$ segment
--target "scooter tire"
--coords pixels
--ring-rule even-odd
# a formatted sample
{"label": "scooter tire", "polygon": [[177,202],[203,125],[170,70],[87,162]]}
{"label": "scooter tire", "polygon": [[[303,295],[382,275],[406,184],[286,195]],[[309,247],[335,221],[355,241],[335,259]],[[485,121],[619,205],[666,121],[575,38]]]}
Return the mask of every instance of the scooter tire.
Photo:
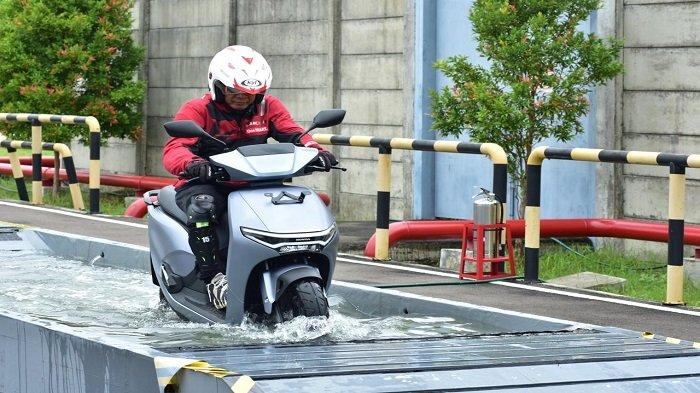
{"label": "scooter tire", "polygon": [[329,311],[328,301],[324,291],[317,281],[301,279],[289,285],[278,301],[273,306],[272,318],[274,323],[278,323],[288,321],[296,317],[301,316],[313,317],[322,316],[329,317]]}

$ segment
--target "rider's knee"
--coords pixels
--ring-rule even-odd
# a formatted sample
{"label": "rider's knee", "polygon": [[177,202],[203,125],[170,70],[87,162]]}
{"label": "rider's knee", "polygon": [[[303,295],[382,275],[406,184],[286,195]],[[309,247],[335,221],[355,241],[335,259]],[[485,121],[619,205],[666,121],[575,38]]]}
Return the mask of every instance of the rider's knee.
{"label": "rider's knee", "polygon": [[213,196],[206,194],[199,194],[191,197],[191,199],[186,212],[189,225],[206,222],[208,223],[216,221],[215,200]]}

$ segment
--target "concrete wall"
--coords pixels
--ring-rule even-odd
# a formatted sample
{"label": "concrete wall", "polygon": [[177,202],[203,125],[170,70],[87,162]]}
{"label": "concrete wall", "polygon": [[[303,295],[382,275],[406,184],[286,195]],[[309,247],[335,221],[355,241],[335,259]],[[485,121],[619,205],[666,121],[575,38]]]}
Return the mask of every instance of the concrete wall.
{"label": "concrete wall", "polygon": [[[349,111],[345,123],[339,128],[342,135],[367,135],[385,137],[412,137],[412,130],[404,128],[407,113],[404,109],[404,68],[407,63],[404,51],[404,12],[406,0],[385,0],[370,2],[358,0],[343,0],[341,9],[340,82],[340,105]],[[370,220],[376,216],[376,151],[352,147],[342,147],[340,151],[341,162],[349,168],[341,177],[339,192],[341,207],[344,207],[340,218]],[[391,219],[402,219],[409,204],[406,191],[411,188],[404,183],[405,172],[410,170],[409,153],[396,149],[392,154]]]}
{"label": "concrete wall", "polygon": [[[306,127],[319,110],[336,107],[347,109],[348,113],[342,126],[314,132],[388,137],[411,136],[412,132],[406,130],[405,107],[411,99],[404,89],[404,78],[411,66],[404,59],[405,48],[412,44],[406,40],[404,18],[407,6],[404,0],[385,0],[370,2],[355,0],[137,0],[133,11],[135,39],[147,46],[147,59],[139,76],[148,83],[143,139],[136,144],[126,141],[111,141],[103,151],[102,169],[113,172],[136,173],[161,176],[166,175],[161,162],[162,147],[167,137],[162,128],[163,123],[170,120],[184,101],[201,95],[207,91],[206,72],[213,53],[230,44],[248,45],[260,51],[271,65],[274,77],[270,93],[281,98],[299,123]],[[332,147],[348,171],[343,173],[317,174],[297,181],[332,195],[334,209],[341,219],[374,220],[376,210],[376,149],[348,147]],[[404,193],[410,186],[411,156],[400,151],[393,153],[392,180],[393,184],[391,219],[402,219],[410,214],[409,193]],[[87,167],[87,149],[75,145],[77,166]]]}
{"label": "concrete wall", "polygon": [[[627,150],[657,151],[689,154],[700,154],[700,85],[696,66],[700,63],[700,2],[665,0],[626,0],[622,10],[623,37],[625,41],[624,60],[626,70],[621,95],[622,105],[621,148]],[[668,219],[668,168],[633,165],[625,165],[622,170],[622,200],[621,215],[630,218],[664,220]],[[700,203],[700,170],[688,169],[686,176],[686,222],[700,223],[700,212],[692,208]],[[661,252],[666,248],[664,244],[644,246]],[[636,242],[626,242],[627,247],[640,247]]]}
{"label": "concrete wall", "polygon": [[[251,46],[263,53],[273,69],[274,79],[270,93],[283,99],[297,121],[306,126],[319,110],[338,106],[347,110],[346,121],[339,127],[314,132],[393,137],[404,136],[404,103],[403,88],[404,58],[404,2],[399,0],[385,0],[373,2],[354,0],[285,0],[269,1],[238,0],[236,8],[236,43]],[[376,149],[349,147],[336,147],[332,149],[348,172],[316,175],[296,181],[331,194],[334,210],[341,220],[374,220],[376,212]],[[403,219],[406,196],[403,192],[405,166],[402,152],[397,151],[393,154],[391,219]]]}

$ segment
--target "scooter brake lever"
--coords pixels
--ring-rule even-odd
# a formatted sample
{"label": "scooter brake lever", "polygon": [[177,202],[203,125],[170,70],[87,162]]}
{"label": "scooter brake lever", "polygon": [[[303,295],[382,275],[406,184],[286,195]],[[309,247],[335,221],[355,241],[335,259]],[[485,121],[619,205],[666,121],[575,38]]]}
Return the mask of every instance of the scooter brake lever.
{"label": "scooter brake lever", "polygon": [[332,166],[331,169],[335,169],[340,170],[344,172],[347,171],[347,168],[343,167],[336,166]]}

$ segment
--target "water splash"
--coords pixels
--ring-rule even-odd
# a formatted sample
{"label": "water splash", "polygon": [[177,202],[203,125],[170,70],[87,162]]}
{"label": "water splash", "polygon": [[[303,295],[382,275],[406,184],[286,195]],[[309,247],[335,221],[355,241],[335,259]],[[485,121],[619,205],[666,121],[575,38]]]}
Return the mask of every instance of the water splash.
{"label": "water splash", "polygon": [[158,301],[158,287],[152,285],[150,275],[141,272],[94,266],[90,263],[84,263],[37,254],[33,251],[17,251],[0,263],[0,310],[7,310],[30,315],[48,324],[57,323],[96,333],[100,333],[156,347],[202,347],[228,345],[307,342],[311,341],[332,342],[386,338],[400,338],[475,333],[479,329],[470,323],[459,323],[451,318],[440,318],[424,316],[398,317],[375,317],[366,315],[339,296],[329,296],[330,318],[302,317],[274,326],[256,324],[247,319],[239,326],[184,322],[166,305]]}

